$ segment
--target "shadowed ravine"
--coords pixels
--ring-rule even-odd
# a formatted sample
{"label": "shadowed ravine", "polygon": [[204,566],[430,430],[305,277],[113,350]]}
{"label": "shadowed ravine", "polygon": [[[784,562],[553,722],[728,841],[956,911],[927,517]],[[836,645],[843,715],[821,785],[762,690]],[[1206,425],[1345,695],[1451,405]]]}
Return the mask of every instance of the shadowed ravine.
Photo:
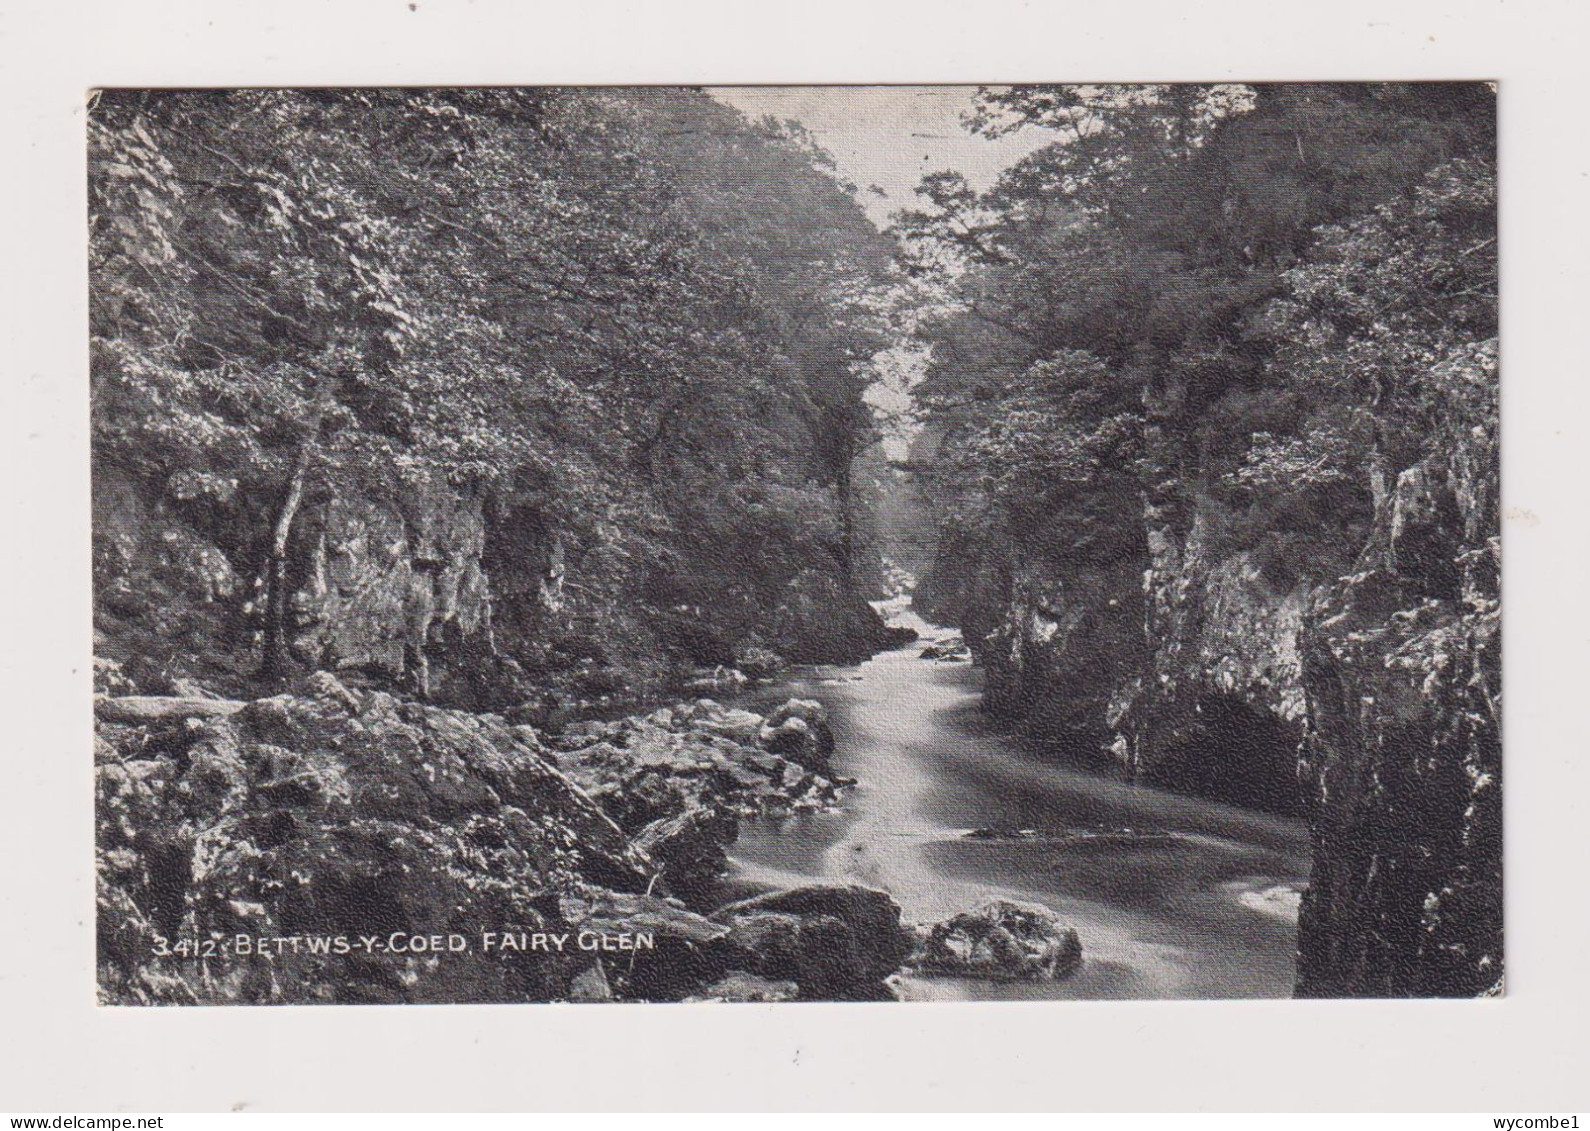
{"label": "shadowed ravine", "polygon": [[[1503,971],[1501,561],[1496,85],[1467,82],[966,85],[961,87],[100,89],[85,103],[91,424],[96,956],[102,1004],[872,1000],[960,996],[1397,998],[1501,994]],[[972,646],[900,649],[883,613],[942,645],[951,634],[870,599],[906,589]]]}
{"label": "shadowed ravine", "polygon": [[[817,880],[858,882],[890,891],[911,921],[935,921],[999,895],[1045,903],[1079,930],[1086,959],[1077,974],[1057,982],[1011,984],[913,976],[903,984],[906,998],[1174,998],[1291,996],[1295,971],[1296,891],[1307,879],[1307,833],[1300,823],[1125,783],[1045,759],[998,734],[976,709],[979,673],[967,664],[924,661],[914,645],[879,655],[856,667],[811,669],[765,693],[770,700],[792,694],[823,699],[831,711],[839,748],[835,766],[860,783],[846,793],[842,812],[747,822],[733,853],[732,887],[779,887]],[[944,634],[904,609],[894,619],[918,628],[925,640]],[[973,829],[1033,830],[1036,836],[968,837]]]}

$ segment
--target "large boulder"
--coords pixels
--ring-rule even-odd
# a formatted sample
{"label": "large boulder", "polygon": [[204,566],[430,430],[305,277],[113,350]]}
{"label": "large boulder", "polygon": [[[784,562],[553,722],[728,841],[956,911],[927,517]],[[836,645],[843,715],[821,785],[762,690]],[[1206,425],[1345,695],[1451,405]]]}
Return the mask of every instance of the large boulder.
{"label": "large boulder", "polygon": [[699,670],[696,675],[683,685],[683,691],[698,694],[706,693],[713,694],[733,693],[743,689],[750,681],[745,673],[736,668],[719,665],[710,669],[704,668]]}
{"label": "large boulder", "polygon": [[[472,708],[507,706],[524,698],[523,673],[494,647],[493,588],[486,575],[486,516],[480,493],[448,484],[444,477],[406,477],[401,488],[375,467],[339,468],[335,488],[305,499],[294,526],[289,628],[294,661],[405,685],[437,701]],[[105,656],[120,661],[143,691],[176,691],[174,684],[191,681],[237,697],[254,690],[259,658],[248,632],[237,632],[237,620],[252,595],[251,575],[243,570],[259,550],[239,533],[252,527],[240,517],[277,504],[269,496],[251,495],[256,486],[179,472],[161,485],[150,480],[147,469],[95,460],[93,479],[95,618]]]}
{"label": "large boulder", "polygon": [[944,639],[927,643],[919,652],[919,657],[923,659],[951,661],[965,661],[971,658],[970,652],[964,638],[958,634]]}
{"label": "large boulder", "polygon": [[764,719],[760,716],[747,710],[725,707],[710,699],[699,699],[686,714],[675,708],[675,715],[694,727],[739,743],[750,744],[757,741]]}
{"label": "large boulder", "polygon": [[759,741],[765,749],[815,772],[830,776],[834,773],[830,761],[836,745],[826,709],[819,701],[793,698],[777,708],[769,715],[759,731]]}
{"label": "large boulder", "polygon": [[734,954],[726,942],[729,928],[686,909],[679,901],[648,894],[599,891],[564,897],[559,904],[570,937],[564,945],[587,954],[586,947],[619,946],[617,950],[596,950],[607,970],[604,982],[614,994],[627,1000],[677,1001],[727,973]]}
{"label": "large boulder", "polygon": [[733,919],[728,941],[745,956],[755,972],[768,978],[792,980],[799,986],[799,996],[805,1000],[874,1000],[882,997],[879,980],[869,977],[854,933],[843,921],[828,915],[801,916],[771,912],[755,912],[738,915]]}
{"label": "large boulder", "polygon": [[1056,979],[1071,973],[1080,963],[1083,951],[1075,928],[1061,926],[1053,912],[1040,904],[996,899],[975,910],[962,913],[930,927],[912,964],[921,971],[977,978],[1016,980]]}
{"label": "large boulder", "polygon": [[891,634],[880,615],[837,574],[807,568],[788,581],[767,619],[762,635],[778,653],[794,663],[857,663],[890,644]]}
{"label": "large boulder", "polygon": [[727,868],[726,846],[738,838],[738,823],[735,814],[722,808],[697,806],[670,817],[661,818],[645,826],[636,836],[633,843],[661,867],[663,879],[673,893],[686,896],[695,896],[705,892]]}
{"label": "large boulder", "polygon": [[817,885],[761,895],[720,908],[711,918],[730,927],[727,942],[744,957],[746,968],[761,977],[796,982],[802,1000],[889,1000],[893,996],[884,980],[897,971],[912,951],[912,934],[902,925],[900,908],[887,893],[853,885],[837,886]]}
{"label": "large boulder", "polygon": [[[186,701],[177,709],[186,719],[175,732],[150,723],[102,722],[103,755],[97,767],[101,986],[107,1002],[380,1002],[549,1000],[570,996],[570,980],[590,963],[544,951],[486,955],[474,945],[441,955],[409,949],[314,951],[302,944],[243,960],[199,964],[182,955],[156,957],[157,941],[345,937],[477,939],[486,931],[536,933],[559,929],[558,894],[588,883],[640,891],[653,882],[653,866],[615,823],[522,735],[499,719],[398,702],[382,693],[354,696],[329,676],[306,685],[306,693],[254,700],[227,715],[195,719]],[[162,714],[146,701],[134,711],[110,711],[118,720]]]}
{"label": "large boulder", "polygon": [[777,981],[735,969],[694,995],[683,999],[687,1002],[779,1003],[797,1000],[800,988],[792,981]]}
{"label": "large boulder", "polygon": [[[724,844],[732,841],[735,830],[729,818],[831,803],[838,786],[827,776],[815,774],[796,762],[762,746],[763,716],[702,699],[656,710],[648,716],[568,725],[556,740],[556,764],[632,836],[698,808],[720,815],[713,822]],[[833,740],[824,723],[814,726],[796,718],[783,735],[767,732],[775,744],[818,764]],[[672,840],[686,828],[651,829],[647,837]],[[813,720],[825,718],[820,705],[803,700]]]}
{"label": "large boulder", "polygon": [[765,680],[770,679],[786,667],[786,660],[775,651],[755,644],[747,644],[735,652],[734,667],[752,680]]}

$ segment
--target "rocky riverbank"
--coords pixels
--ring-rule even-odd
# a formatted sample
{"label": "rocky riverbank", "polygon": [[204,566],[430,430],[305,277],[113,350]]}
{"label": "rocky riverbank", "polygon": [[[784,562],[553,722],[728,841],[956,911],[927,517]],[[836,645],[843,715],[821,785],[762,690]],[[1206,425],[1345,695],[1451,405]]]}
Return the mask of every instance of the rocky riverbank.
{"label": "rocky riverbank", "polygon": [[[1312,881],[1301,904],[1297,993],[1301,996],[1471,996],[1499,988],[1502,966],[1500,575],[1497,342],[1490,340],[1459,350],[1421,376],[1437,422],[1422,433],[1400,471],[1388,464],[1363,528],[1316,539],[1309,559],[1246,542],[1231,510],[1187,478],[1166,477],[1144,514],[1142,545],[1127,561],[1092,562],[1051,529],[1003,552],[1006,559],[965,575],[954,592],[939,578],[939,593],[985,674],[985,706],[1075,759],[1114,760],[1131,780],[1308,821],[1313,837]],[[1132,530],[1125,512],[1111,520]]]}
{"label": "rocky riverbank", "polygon": [[[102,1001],[115,1004],[705,1000],[887,1000],[893,974],[922,954],[939,970],[963,961],[979,972],[1009,967],[1009,977],[1056,976],[1075,964],[1076,940],[1053,922],[1023,917],[1016,932],[994,911],[939,929],[902,924],[900,907],[885,893],[855,886],[809,886],[711,907],[711,891],[745,816],[833,806],[846,782],[832,770],[833,738],[822,703],[794,698],[765,716],[699,698],[615,721],[573,724],[556,731],[350,688],[322,671],[283,694],[254,700],[102,694],[96,698],[99,960]],[[126,690],[102,664],[102,692]]]}

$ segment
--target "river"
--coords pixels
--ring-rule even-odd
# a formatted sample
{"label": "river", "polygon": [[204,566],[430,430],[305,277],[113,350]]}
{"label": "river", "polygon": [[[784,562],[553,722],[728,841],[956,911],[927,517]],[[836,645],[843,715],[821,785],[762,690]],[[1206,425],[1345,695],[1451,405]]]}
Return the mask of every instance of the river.
{"label": "river", "polygon": [[[1080,932],[1085,958],[1078,972],[1060,981],[1013,983],[908,975],[900,989],[906,1000],[990,998],[1213,998],[1290,996],[1294,980],[1297,894],[1308,878],[1307,830],[1296,821],[1130,784],[1094,770],[1065,765],[1002,735],[977,709],[980,673],[972,665],[920,659],[921,644],[949,635],[895,602],[890,619],[917,628],[924,640],[850,667],[804,669],[757,696],[759,705],[796,695],[827,704],[837,740],[836,769],[859,783],[845,792],[841,810],[746,822],[734,850],[726,892],[823,882],[855,882],[889,891],[912,922],[934,922],[998,896],[1046,904]],[[992,828],[1012,835],[968,836]]]}

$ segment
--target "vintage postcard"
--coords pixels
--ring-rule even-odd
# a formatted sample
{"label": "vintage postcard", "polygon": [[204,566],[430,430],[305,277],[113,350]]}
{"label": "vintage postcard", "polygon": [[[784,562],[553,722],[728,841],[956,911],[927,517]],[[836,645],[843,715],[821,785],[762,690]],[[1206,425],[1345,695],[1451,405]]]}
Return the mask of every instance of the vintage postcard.
{"label": "vintage postcard", "polygon": [[87,107],[98,994],[105,1005],[827,1001],[1486,996],[1503,990],[1496,86],[1456,81],[982,86],[99,89]]}

